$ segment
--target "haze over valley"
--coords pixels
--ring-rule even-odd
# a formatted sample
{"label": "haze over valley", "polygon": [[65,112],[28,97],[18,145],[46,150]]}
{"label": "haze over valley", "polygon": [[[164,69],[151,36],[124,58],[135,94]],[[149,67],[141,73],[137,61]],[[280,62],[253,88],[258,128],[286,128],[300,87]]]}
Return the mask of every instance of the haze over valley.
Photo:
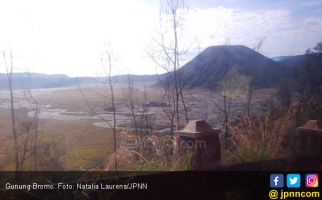
{"label": "haze over valley", "polygon": [[[266,1],[193,1],[169,0],[160,2],[143,0],[137,1],[124,0],[120,1],[60,1],[46,4],[36,0],[29,3],[18,1],[17,8],[10,2],[0,2],[0,23],[5,28],[0,34],[0,48],[2,52],[0,66],[0,171],[55,171],[68,170],[91,171],[164,171],[191,170],[193,155],[188,153],[176,158],[176,134],[185,129],[188,123],[203,120],[209,130],[218,130],[220,155],[223,164],[239,163],[291,157],[290,145],[296,129],[311,120],[322,120],[322,37],[322,3],[318,1]],[[3,21],[2,14],[13,24]]]}

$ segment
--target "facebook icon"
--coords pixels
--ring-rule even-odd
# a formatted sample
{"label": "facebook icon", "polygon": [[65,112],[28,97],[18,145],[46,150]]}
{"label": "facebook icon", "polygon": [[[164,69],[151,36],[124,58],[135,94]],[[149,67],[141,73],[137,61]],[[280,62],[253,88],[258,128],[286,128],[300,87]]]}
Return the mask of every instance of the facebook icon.
{"label": "facebook icon", "polygon": [[283,188],[284,186],[284,175],[282,174],[271,174],[270,177],[270,187],[273,188]]}

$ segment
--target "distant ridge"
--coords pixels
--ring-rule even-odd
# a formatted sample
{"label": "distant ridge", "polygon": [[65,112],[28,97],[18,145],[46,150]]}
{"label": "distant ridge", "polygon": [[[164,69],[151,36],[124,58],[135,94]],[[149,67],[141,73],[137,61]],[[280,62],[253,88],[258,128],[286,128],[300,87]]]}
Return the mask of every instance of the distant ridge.
{"label": "distant ridge", "polygon": [[[51,88],[56,87],[67,86],[72,84],[72,79],[66,75],[60,74],[49,75],[45,74],[37,73],[21,72],[23,73],[17,72],[19,73],[13,73],[13,88],[16,89],[25,89],[46,88]],[[0,73],[0,89],[8,89],[7,75],[3,73]]]}
{"label": "distant ridge", "polygon": [[279,62],[291,67],[298,67],[304,63],[306,59],[305,56],[306,55],[299,55],[295,56],[286,56],[282,59]]}
{"label": "distant ridge", "polygon": [[[281,80],[295,78],[298,73],[297,68],[303,64],[304,55],[294,56],[281,56],[273,59],[280,60],[275,61],[243,45],[222,45],[218,46],[211,46],[207,48],[179,69],[184,85],[191,88],[201,87],[204,88],[214,88],[218,86],[225,76],[232,68],[236,69],[239,74],[249,77],[254,87],[258,88],[275,87]],[[82,84],[97,84],[104,79],[97,77],[87,77],[73,78],[63,74],[49,75],[37,73],[14,73],[14,89],[39,88],[44,88],[63,87],[76,85],[80,82]],[[129,75],[133,81],[138,82],[156,83],[157,81],[167,82],[168,73],[157,75]],[[6,74],[0,74],[0,89],[8,89],[8,86]],[[128,79],[128,75],[119,75],[112,78],[119,83],[127,83]]]}
{"label": "distant ridge", "polygon": [[276,57],[271,57],[272,60],[279,62],[283,60],[287,59],[291,57],[294,57],[292,56],[274,56]]}
{"label": "distant ridge", "polygon": [[[51,75],[39,73],[17,72],[19,73],[13,73],[13,89],[33,89],[50,88],[63,87],[74,86],[78,84],[98,84],[103,82],[104,77],[83,77],[75,78],[62,74],[55,74]],[[157,75],[118,75],[113,77],[114,82],[119,83],[127,83],[128,79],[128,76],[130,76],[130,79],[135,82],[142,82],[144,81],[148,83],[151,82],[156,82],[158,79]],[[7,75],[3,73],[0,73],[0,90],[4,90],[8,89]]]}

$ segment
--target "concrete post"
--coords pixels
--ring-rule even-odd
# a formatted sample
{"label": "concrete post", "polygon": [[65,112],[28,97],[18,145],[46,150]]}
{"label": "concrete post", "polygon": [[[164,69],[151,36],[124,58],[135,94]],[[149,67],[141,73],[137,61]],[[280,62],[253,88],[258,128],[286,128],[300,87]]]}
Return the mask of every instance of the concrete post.
{"label": "concrete post", "polygon": [[189,149],[193,151],[194,155],[194,159],[192,168],[195,170],[212,170],[216,169],[221,160],[221,147],[219,137],[220,129],[213,129],[206,121],[202,120],[194,120],[189,122],[183,130],[178,131],[175,133],[176,141],[176,154],[181,157]]}
{"label": "concrete post", "polygon": [[318,155],[322,155],[322,121],[314,120],[310,120],[307,122],[302,126],[298,128],[297,129],[296,134],[291,137],[290,138],[291,142],[290,149],[292,154],[296,156],[301,156]]}

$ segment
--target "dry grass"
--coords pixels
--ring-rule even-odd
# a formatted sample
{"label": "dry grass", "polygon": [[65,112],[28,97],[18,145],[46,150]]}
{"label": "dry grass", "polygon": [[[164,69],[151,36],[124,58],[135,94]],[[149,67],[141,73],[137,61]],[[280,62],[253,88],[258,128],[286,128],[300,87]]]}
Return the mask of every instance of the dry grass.
{"label": "dry grass", "polygon": [[[55,151],[61,150],[65,153],[59,158],[65,170],[104,170],[104,162],[109,154],[110,155],[113,143],[113,138],[111,130],[106,128],[94,127],[90,122],[84,121],[81,123],[78,121],[67,121],[69,122],[50,120],[41,120],[39,127],[39,142],[38,142],[42,149],[51,149],[54,157]],[[13,170],[14,166],[13,145],[11,139],[1,141],[0,155],[5,155],[1,162],[2,166],[0,170]],[[9,122],[3,119],[3,126],[0,127],[0,132],[8,134],[11,133]],[[26,164],[26,170],[33,170],[32,159],[29,155]],[[43,166],[41,170],[49,170],[50,166]],[[48,155],[43,155],[44,158],[50,156]],[[56,170],[61,170],[57,168]]]}
{"label": "dry grass", "polygon": [[[0,146],[0,168],[1,170],[4,166],[4,162],[5,156],[4,151],[5,153],[5,146],[1,145],[3,146]],[[4,142],[2,141],[0,141],[0,142]]]}
{"label": "dry grass", "polygon": [[283,146],[283,142],[285,137],[295,126],[293,118],[293,113],[291,110],[285,114],[285,116],[276,120],[271,119],[270,114],[271,113],[267,113],[265,117],[260,120],[256,122],[248,118],[240,118],[239,123],[229,127],[229,131],[231,136],[229,139],[230,145],[227,149],[225,149],[223,158],[224,158],[226,162],[231,162],[235,163],[256,161],[263,160],[278,158],[285,156]]}
{"label": "dry grass", "polygon": [[[194,152],[192,149],[187,151],[179,156],[173,155],[172,151],[173,147],[173,140],[168,137],[166,143],[164,139],[156,136],[144,136],[145,141],[144,146],[140,146],[136,148],[128,148],[124,146],[119,149],[115,154],[111,155],[107,161],[106,170],[112,171],[115,170],[114,165],[116,156],[118,166],[118,170],[123,171],[178,171],[187,170],[191,169],[194,157]],[[121,144],[129,137],[134,136],[123,132]]]}

